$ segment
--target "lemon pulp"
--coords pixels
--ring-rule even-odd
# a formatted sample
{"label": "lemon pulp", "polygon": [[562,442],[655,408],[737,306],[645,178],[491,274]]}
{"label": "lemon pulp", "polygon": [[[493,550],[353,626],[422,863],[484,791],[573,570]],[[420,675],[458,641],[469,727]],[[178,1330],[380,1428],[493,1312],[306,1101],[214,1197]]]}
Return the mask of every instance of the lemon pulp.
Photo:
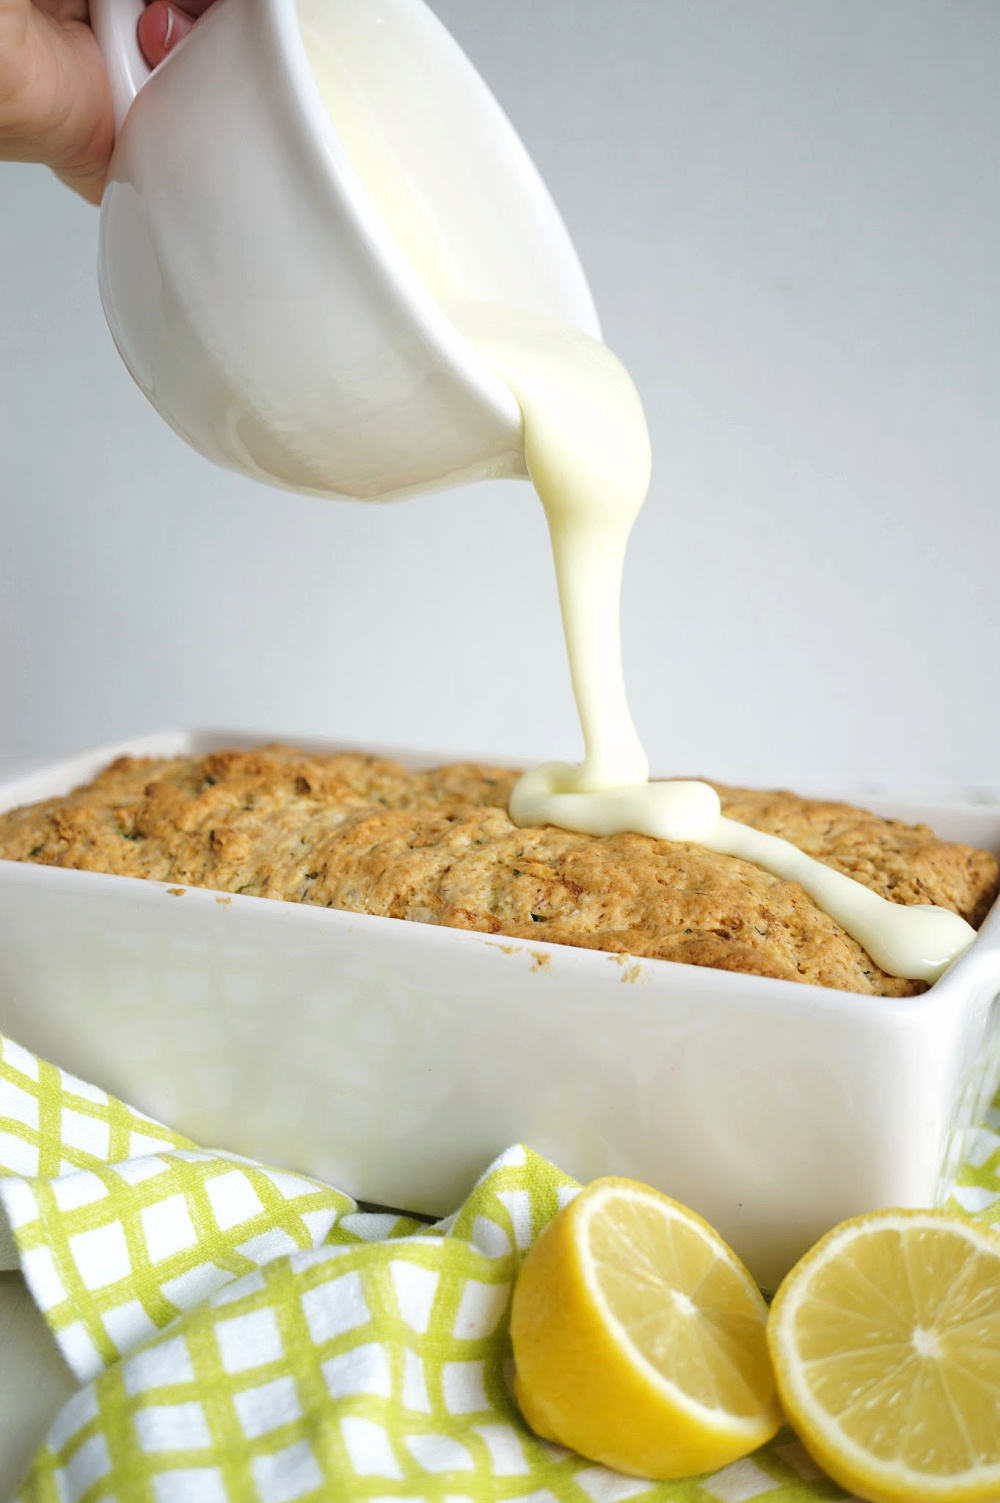
{"label": "lemon pulp", "polygon": [[895,1503],[941,1498],[957,1503],[1000,1498],[1000,1236],[944,1211],[889,1211],[858,1218],[830,1232],[788,1275],[775,1299],[768,1334],[782,1403],[807,1447],[836,1480],[869,1498]]}

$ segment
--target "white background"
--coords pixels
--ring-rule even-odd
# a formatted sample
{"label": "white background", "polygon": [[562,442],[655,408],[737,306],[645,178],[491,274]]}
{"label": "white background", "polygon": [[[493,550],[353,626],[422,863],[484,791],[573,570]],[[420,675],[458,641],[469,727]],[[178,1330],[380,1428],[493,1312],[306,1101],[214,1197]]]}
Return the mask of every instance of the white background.
{"label": "white background", "polygon": [[[521,129],[575,235],[611,343],[630,366],[646,401],[655,452],[653,490],[631,547],[624,608],[626,660],[636,718],[657,769],[759,781],[1000,781],[1000,21],[997,0],[456,0],[433,0]],[[37,168],[0,165],[0,756],[38,755],[160,726],[195,722],[512,754],[579,754],[541,513],[527,485],[493,483],[383,509],[289,497],[215,470],[170,433],[131,384],[103,325],[94,278],[96,215]]]}

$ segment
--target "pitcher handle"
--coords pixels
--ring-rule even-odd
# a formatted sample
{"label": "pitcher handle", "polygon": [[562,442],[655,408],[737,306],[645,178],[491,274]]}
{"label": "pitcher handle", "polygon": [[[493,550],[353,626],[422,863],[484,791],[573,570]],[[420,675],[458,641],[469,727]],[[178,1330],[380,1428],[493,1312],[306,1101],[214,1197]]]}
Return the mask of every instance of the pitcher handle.
{"label": "pitcher handle", "polygon": [[91,0],[90,7],[91,26],[103,57],[109,80],[113,105],[116,137],[120,131],[126,115],[137,93],[152,71],[142,54],[138,43],[137,26],[144,9],[144,0]]}

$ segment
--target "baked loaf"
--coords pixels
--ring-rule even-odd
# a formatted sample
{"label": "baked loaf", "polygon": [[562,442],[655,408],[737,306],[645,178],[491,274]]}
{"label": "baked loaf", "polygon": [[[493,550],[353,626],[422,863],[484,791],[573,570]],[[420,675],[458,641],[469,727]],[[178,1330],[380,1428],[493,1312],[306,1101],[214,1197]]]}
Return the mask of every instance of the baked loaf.
{"label": "baked loaf", "polygon": [[[515,771],[462,763],[412,773],[393,761],[353,754],[315,755],[278,745],[169,760],[117,759],[86,788],[0,816],[0,857],[306,903],[493,934],[676,961],[884,996],[911,995],[925,985],[890,977],[803,890],[752,864],[691,845],[630,834],[598,838],[550,827],[518,829],[505,812]],[[724,814],[789,840],[807,853],[897,903],[939,903],[978,926],[997,892],[997,863],[990,853],[938,840],[926,826],[908,827],[847,805],[719,786]]]}

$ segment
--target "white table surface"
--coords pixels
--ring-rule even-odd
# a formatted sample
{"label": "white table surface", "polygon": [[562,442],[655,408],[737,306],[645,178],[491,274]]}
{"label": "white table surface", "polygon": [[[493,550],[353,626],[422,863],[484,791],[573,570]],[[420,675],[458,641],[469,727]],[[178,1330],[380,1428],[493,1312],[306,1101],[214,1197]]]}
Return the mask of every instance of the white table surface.
{"label": "white table surface", "polygon": [[19,1274],[0,1271],[0,1499],[9,1499],[55,1414],[77,1386]]}

